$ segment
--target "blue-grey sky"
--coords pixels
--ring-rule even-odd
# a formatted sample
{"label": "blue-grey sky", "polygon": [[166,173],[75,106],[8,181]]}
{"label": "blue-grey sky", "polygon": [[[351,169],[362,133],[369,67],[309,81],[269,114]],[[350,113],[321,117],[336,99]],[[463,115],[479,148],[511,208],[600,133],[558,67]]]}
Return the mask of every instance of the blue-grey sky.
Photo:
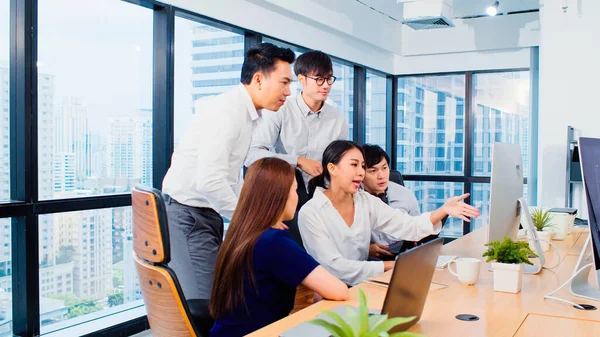
{"label": "blue-grey sky", "polygon": [[[59,109],[63,96],[75,96],[81,98],[87,108],[90,128],[92,132],[106,135],[108,117],[116,117],[143,108],[152,108],[152,11],[143,7],[119,1],[75,0],[39,0],[38,63],[38,73],[54,75],[54,112]],[[0,60],[8,60],[9,24],[9,0],[0,0]]]}

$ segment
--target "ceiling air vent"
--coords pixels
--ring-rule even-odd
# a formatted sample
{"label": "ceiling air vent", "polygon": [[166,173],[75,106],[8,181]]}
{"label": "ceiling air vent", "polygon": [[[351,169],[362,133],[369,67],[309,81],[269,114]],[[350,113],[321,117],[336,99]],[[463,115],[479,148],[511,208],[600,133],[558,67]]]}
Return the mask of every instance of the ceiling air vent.
{"label": "ceiling air vent", "polygon": [[442,16],[440,17],[422,18],[406,20],[402,20],[404,24],[416,30],[432,29],[452,27],[456,26],[449,20],[445,17]]}
{"label": "ceiling air vent", "polygon": [[432,29],[454,27],[455,25],[451,20],[453,17],[453,0],[422,0],[424,1],[404,2],[403,5],[403,18],[402,23],[416,30]]}

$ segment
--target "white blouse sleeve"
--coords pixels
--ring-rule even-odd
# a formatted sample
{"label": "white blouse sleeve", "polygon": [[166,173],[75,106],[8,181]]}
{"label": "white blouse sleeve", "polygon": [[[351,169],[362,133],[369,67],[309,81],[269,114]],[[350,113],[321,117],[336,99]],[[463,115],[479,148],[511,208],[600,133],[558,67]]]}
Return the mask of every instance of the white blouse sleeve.
{"label": "white blouse sleeve", "polygon": [[430,218],[430,211],[417,216],[411,216],[404,212],[390,207],[379,199],[367,193],[362,194],[366,199],[368,204],[369,214],[373,230],[385,233],[399,240],[417,241],[432,234],[439,234],[442,227],[442,223],[432,224]]}

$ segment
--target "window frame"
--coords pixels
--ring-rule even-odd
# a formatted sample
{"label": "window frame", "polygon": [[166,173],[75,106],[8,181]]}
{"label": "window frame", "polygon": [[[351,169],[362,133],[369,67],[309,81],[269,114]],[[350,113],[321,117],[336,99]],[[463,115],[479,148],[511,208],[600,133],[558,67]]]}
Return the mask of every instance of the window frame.
{"label": "window frame", "polygon": [[[38,200],[38,84],[36,63],[37,57],[37,0],[10,0],[10,106],[9,110],[10,140],[10,201],[0,201],[0,218],[13,218],[11,233],[13,298],[22,299],[13,303],[13,334],[24,336],[40,335],[39,291],[39,216],[46,214],[131,206],[131,194],[117,194],[67,199]],[[307,50],[305,46],[300,46],[179,8],[153,0],[123,0],[130,3],[152,9],[154,14],[153,33],[153,97],[152,106],[153,138],[152,175],[153,187],[160,189],[169,165],[174,146],[174,51],[175,17],[180,17],[244,35],[244,50],[260,44],[264,37],[292,46],[300,50]],[[397,169],[398,119],[398,83],[403,78],[426,76],[465,75],[465,100],[462,104],[464,124],[463,155],[463,175],[456,176],[434,175],[403,175],[406,181],[457,182],[464,183],[464,193],[471,192],[473,183],[490,183],[490,177],[473,176],[471,164],[473,131],[472,82],[474,74],[520,71],[534,72],[535,64],[528,68],[502,69],[437,73],[393,75],[333,56],[332,61],[354,68],[352,112],[353,138],[357,143],[364,143],[365,138],[366,78],[368,72],[386,77],[386,150],[390,156],[392,169]],[[90,337],[134,334],[149,328],[147,317],[143,315],[112,326],[98,326],[99,330],[85,335]],[[530,119],[531,137],[537,134],[537,112],[532,110]],[[537,167],[537,149],[531,148],[530,167]],[[531,87],[533,98],[535,89],[536,73],[530,75],[532,79]],[[471,231],[468,223],[463,223],[463,235]],[[452,166],[457,158],[445,159]]]}
{"label": "window frame", "polygon": [[[400,75],[394,77],[396,83],[402,79],[417,77],[444,76],[449,75],[465,75],[465,99],[462,103],[464,113],[455,119],[462,118],[464,122],[462,138],[463,166],[463,174],[457,176],[435,175],[425,175],[409,174],[403,175],[404,180],[409,181],[461,182],[464,183],[464,193],[472,193],[472,184],[479,183],[490,183],[492,177],[488,176],[474,175],[472,164],[473,153],[472,146],[475,130],[474,120],[475,110],[478,107],[473,107],[473,75],[482,74],[512,72],[526,71],[530,72],[530,78],[533,78],[531,74],[532,68],[517,68],[451,72],[433,73],[423,73]],[[531,136],[537,134],[537,112],[531,111],[529,124]],[[531,167],[537,167],[537,149],[531,147],[529,160]],[[395,150],[390,158],[392,169],[396,169],[397,163],[397,159]],[[471,224],[463,221],[463,235],[468,234],[471,230]],[[393,104],[392,125],[397,125],[396,111],[397,106]],[[530,196],[532,205],[536,203],[536,195]],[[531,93],[535,90],[533,80],[531,86]],[[464,201],[470,204],[471,196]],[[528,184],[528,179],[524,177],[524,183]],[[455,165],[455,160],[453,160],[451,166]],[[397,141],[394,141],[395,146]]]}

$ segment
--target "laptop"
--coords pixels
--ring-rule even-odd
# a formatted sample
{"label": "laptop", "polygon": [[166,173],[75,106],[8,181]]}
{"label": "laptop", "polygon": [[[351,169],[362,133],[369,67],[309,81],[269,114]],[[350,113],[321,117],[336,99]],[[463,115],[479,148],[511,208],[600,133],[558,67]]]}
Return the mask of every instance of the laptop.
{"label": "laptop", "polygon": [[[388,314],[388,318],[416,316],[413,321],[397,326],[391,332],[405,331],[415,324],[420,319],[426,300],[443,240],[441,237],[398,255],[387,291],[382,310],[369,310],[370,314]],[[282,333],[280,337],[327,337],[331,334],[321,327],[307,321]],[[331,309],[345,319],[348,309],[358,311],[357,307],[342,305]],[[319,314],[318,318],[334,323],[328,316]]]}

